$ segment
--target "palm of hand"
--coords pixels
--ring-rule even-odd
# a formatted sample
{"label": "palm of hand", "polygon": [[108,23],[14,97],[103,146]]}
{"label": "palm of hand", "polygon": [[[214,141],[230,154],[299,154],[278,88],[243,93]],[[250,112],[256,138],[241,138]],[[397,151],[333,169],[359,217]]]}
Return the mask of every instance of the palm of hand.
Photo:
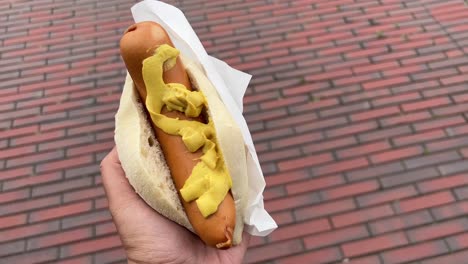
{"label": "palm of hand", "polygon": [[244,234],[243,241],[240,245],[227,250],[219,250],[205,245],[200,239],[184,228],[160,215],[151,208],[140,198],[136,195],[126,178],[118,160],[117,152],[114,148],[103,161],[101,167],[103,182],[109,202],[109,208],[128,257],[129,263],[234,263],[241,263],[247,247],[249,236]]}

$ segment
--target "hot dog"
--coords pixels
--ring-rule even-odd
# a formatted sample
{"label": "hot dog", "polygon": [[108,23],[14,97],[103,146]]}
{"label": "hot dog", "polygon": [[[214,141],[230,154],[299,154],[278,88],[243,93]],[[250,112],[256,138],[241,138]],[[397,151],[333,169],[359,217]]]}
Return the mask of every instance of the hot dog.
{"label": "hot dog", "polygon": [[[156,159],[161,158],[158,154],[149,155],[147,152],[154,152],[154,148],[129,155],[128,146],[128,139],[123,139],[122,126],[117,124],[119,112],[116,117],[116,144],[123,167],[131,184],[147,203],[160,213],[193,231],[208,245],[220,248],[228,248],[240,242],[243,224],[242,219],[246,180],[232,177],[245,177],[245,162],[233,161],[227,162],[227,158],[235,156],[245,160],[245,153],[239,149],[234,154],[226,145],[223,134],[216,122],[219,118],[215,119],[211,106],[216,107],[216,112],[224,112],[219,108],[220,102],[215,91],[205,90],[211,85],[198,69],[193,68],[188,75],[182,62],[167,33],[161,26],[153,22],[142,22],[129,27],[125,32],[120,42],[121,55],[129,73],[134,89],[138,95],[136,101],[140,101],[144,116],[139,124],[147,122],[155,135],[155,141],[150,134],[147,143],[150,147],[160,147],[165,164],[161,166],[167,165],[175,190],[170,185],[162,194],[148,188],[165,189],[164,184],[169,184],[163,173],[155,173],[161,175],[150,175],[146,172],[139,172],[134,176],[137,166],[146,167],[141,164],[136,165],[128,159],[135,159],[135,154],[145,160],[148,155]],[[181,216],[173,216],[181,213],[174,198],[161,198],[164,202],[155,202],[155,195],[163,197],[175,191],[178,195],[189,223]],[[192,83],[204,83],[205,94],[199,89],[193,92]],[[236,130],[229,118],[224,117],[222,122],[227,122],[229,127]],[[156,183],[148,177],[161,177],[166,180]],[[239,139],[239,135],[232,134],[228,136]],[[121,103],[125,99],[123,93]]]}

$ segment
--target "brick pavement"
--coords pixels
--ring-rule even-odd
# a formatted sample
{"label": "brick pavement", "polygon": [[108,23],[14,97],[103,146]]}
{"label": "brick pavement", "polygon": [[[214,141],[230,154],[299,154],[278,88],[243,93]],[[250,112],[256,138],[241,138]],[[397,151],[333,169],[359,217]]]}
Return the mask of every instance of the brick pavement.
{"label": "brick pavement", "polygon": [[[237,0],[233,1],[170,1],[185,12],[209,53],[254,76],[244,101],[245,111],[266,177],[265,205],[281,227],[268,237],[253,239],[245,261],[249,263],[464,263],[468,258],[468,123],[468,7],[460,0],[316,1]],[[124,79],[125,70],[118,51],[118,41],[123,31],[132,21],[129,9],[134,1],[56,0],[1,1],[0,9],[0,263],[58,262],[63,263],[124,263],[124,254],[109,215],[97,165],[113,144],[113,120]]]}

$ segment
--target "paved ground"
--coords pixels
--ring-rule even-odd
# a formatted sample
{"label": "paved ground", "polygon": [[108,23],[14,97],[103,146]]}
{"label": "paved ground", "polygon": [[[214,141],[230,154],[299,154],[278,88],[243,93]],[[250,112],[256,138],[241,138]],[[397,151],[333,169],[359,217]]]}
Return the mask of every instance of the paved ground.
{"label": "paved ground", "polygon": [[[281,227],[269,237],[253,239],[245,262],[286,263],[465,263],[468,257],[468,94],[468,7],[460,0],[447,1],[401,0],[278,1],[274,0],[248,1],[171,1],[184,11],[211,54],[255,76],[245,98],[245,114],[254,137],[268,185],[265,195],[266,206]],[[132,21],[129,9],[133,1],[57,0],[1,1],[0,9],[0,263],[25,263],[61,261],[68,263],[124,263],[124,255],[108,212],[97,165],[113,144],[113,116],[117,107],[125,71],[118,52],[118,41],[122,32]]]}

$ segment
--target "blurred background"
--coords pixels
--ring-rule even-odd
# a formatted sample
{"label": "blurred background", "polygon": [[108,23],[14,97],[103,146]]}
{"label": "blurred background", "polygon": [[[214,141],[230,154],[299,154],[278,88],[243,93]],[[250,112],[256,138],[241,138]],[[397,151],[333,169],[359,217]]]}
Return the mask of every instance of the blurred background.
{"label": "blurred background", "polygon": [[[468,256],[468,88],[468,5],[460,0],[352,0],[326,1],[234,0],[230,1],[165,1],[183,10],[210,55],[254,76],[244,98],[244,113],[252,133],[266,179],[265,206],[279,225],[279,229],[266,238],[253,238],[245,259],[245,263],[466,263]],[[133,23],[129,8],[137,1],[109,0],[51,0],[17,1],[0,2],[0,263],[126,263],[124,252],[109,213],[99,171],[99,163],[113,146],[114,115],[117,109],[126,71],[119,53],[119,40],[124,30]]]}

